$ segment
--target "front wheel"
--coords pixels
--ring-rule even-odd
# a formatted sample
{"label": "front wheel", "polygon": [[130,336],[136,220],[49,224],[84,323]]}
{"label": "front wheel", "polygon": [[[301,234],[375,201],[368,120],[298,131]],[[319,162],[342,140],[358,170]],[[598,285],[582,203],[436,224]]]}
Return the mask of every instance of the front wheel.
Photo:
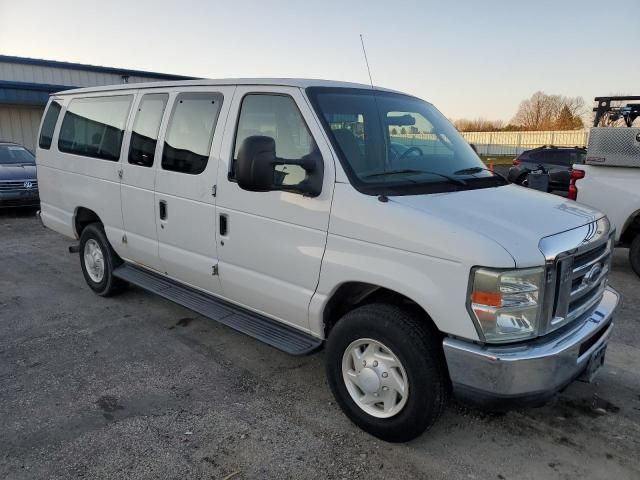
{"label": "front wheel", "polygon": [[445,364],[437,333],[428,328],[410,312],[398,306],[386,304],[370,304],[358,308],[345,315],[333,329],[327,342],[326,368],[329,384],[338,403],[349,418],[362,429],[386,441],[401,442],[410,440],[420,435],[434,423],[444,409],[448,397],[449,387]]}
{"label": "front wheel", "polygon": [[629,253],[629,258],[632,268],[637,275],[640,276],[640,233],[638,233],[632,241],[630,246]]}
{"label": "front wheel", "polygon": [[114,295],[122,291],[126,286],[125,282],[113,276],[113,269],[122,263],[120,259],[112,248],[100,223],[93,223],[83,229],[80,239],[79,252],[82,271],[85,279],[90,288],[99,295],[105,297]]}

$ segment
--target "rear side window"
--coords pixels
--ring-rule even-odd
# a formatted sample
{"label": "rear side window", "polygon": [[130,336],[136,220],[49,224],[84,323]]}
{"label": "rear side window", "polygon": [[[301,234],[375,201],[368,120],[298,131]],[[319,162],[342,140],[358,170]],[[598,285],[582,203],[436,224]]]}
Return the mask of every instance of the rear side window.
{"label": "rear side window", "polygon": [[569,166],[572,162],[573,152],[566,150],[557,150],[548,152],[546,156],[545,161],[552,164],[564,166]]}
{"label": "rear side window", "polygon": [[168,94],[147,94],[143,96],[138,108],[132,131],[128,157],[128,163],[146,167],[151,167],[153,164],[159,130],[162,118],[168,99]]}
{"label": "rear side window", "polygon": [[195,175],[204,171],[207,164],[216,123],[222,101],[222,95],[218,93],[203,92],[199,93],[182,93],[177,96],[165,136],[161,167],[166,170]]}
{"label": "rear side window", "polygon": [[118,96],[82,98],[72,100],[64,116],[59,136],[58,147],[60,151],[96,158],[114,161],[119,160],[124,131],[132,99],[131,95]]}
{"label": "rear side window", "polygon": [[52,101],[49,106],[45,115],[42,126],[39,139],[39,146],[44,149],[50,149],[52,142],[53,135],[56,123],[62,106],[56,101]]}

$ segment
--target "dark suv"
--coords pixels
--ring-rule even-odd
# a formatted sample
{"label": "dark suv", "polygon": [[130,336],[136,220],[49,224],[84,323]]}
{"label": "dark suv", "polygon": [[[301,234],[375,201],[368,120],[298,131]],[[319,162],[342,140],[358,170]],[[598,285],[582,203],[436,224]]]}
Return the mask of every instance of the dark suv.
{"label": "dark suv", "polygon": [[34,155],[28,150],[19,144],[0,141],[0,208],[7,207],[37,207],[39,204],[39,197],[35,159]]}
{"label": "dark suv", "polygon": [[541,166],[549,175],[549,192],[567,194],[570,182],[570,174],[573,164],[577,164],[584,163],[584,159],[586,155],[586,149],[579,147],[567,147],[543,146],[522,152],[517,158],[513,160],[513,165],[510,169],[508,175],[508,180],[512,183],[527,186],[527,178],[530,171],[538,170]]}

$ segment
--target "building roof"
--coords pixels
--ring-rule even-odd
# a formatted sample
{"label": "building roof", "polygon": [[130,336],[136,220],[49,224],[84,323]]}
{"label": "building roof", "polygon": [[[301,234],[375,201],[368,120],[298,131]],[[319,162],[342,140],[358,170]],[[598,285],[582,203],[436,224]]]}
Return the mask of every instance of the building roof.
{"label": "building roof", "polygon": [[59,91],[74,88],[74,86],[42,84],[38,83],[4,81],[0,80],[0,104],[30,105],[37,106],[41,106],[46,104],[50,94]]}
{"label": "building roof", "polygon": [[[90,87],[67,90],[58,93],[58,95],[89,93],[119,90],[153,88],[163,88],[191,86],[244,85],[288,86],[297,88],[318,87],[325,87],[348,88],[371,89],[371,85],[347,82],[318,79],[290,78],[231,78],[229,79],[211,79],[189,80],[166,82],[154,82],[111,85],[112,86]],[[375,89],[381,91],[395,92],[396,91],[376,86]]]}
{"label": "building roof", "polygon": [[193,79],[197,77],[170,74],[146,71],[100,66],[77,63],[14,56],[0,55],[0,62],[49,67],[56,68],[62,68],[114,74],[128,76],[134,76],[154,78],[159,78],[169,80],[178,80]]}

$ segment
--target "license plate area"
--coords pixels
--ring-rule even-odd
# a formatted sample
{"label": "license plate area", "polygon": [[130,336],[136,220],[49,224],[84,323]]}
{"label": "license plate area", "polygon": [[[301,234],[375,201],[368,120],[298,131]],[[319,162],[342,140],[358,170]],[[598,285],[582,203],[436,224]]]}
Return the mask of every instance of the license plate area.
{"label": "license plate area", "polygon": [[606,342],[600,346],[592,353],[590,357],[586,368],[580,379],[580,380],[591,383],[593,380],[604,363],[607,346]]}

